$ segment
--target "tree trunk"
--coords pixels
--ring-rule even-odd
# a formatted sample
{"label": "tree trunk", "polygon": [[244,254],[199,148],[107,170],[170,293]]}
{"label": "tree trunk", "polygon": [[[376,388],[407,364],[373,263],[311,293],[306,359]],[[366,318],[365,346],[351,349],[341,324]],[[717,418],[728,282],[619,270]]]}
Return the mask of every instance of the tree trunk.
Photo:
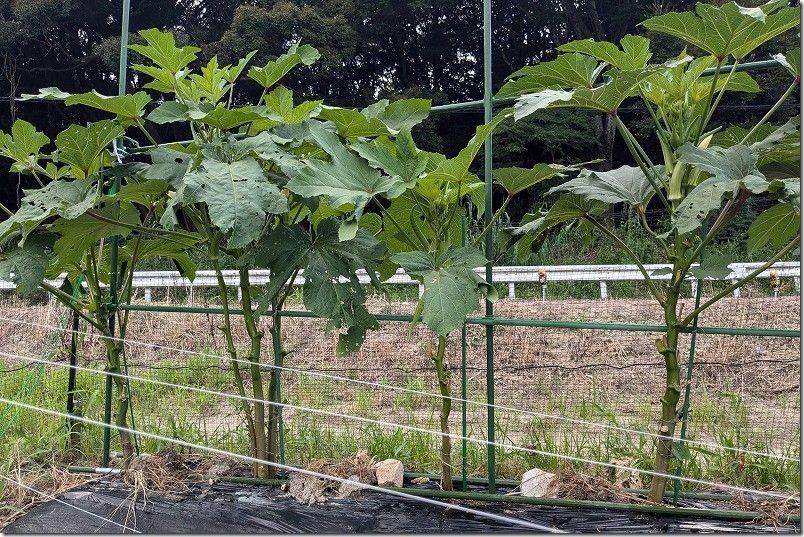
{"label": "tree trunk", "polygon": [[434,358],[437,374],[440,392],[442,397],[440,415],[440,426],[442,434],[440,456],[442,469],[441,486],[443,490],[449,491],[453,490],[451,455],[451,443],[449,423],[449,418],[451,411],[451,395],[449,377],[449,372],[445,364],[446,336],[439,336],[438,341],[438,347]]}

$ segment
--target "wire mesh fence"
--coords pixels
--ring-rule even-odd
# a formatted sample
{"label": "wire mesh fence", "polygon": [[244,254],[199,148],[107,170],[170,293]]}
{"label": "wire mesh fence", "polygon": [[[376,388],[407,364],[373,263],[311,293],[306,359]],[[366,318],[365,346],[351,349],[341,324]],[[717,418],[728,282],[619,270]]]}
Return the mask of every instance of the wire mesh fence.
{"label": "wire mesh fence", "polygon": [[[655,349],[656,332],[599,329],[594,323],[583,329],[530,326],[494,326],[492,358],[494,384],[496,468],[488,468],[486,326],[469,324],[464,337],[452,335],[447,352],[453,398],[449,432],[467,441],[453,441],[453,463],[470,476],[516,479],[533,466],[554,470],[568,463],[550,453],[650,470],[665,367]],[[282,457],[288,463],[303,464],[314,458],[345,456],[364,448],[377,457],[399,458],[412,471],[439,472],[439,395],[432,359],[435,343],[428,329],[401,321],[383,321],[356,353],[340,357],[335,354],[336,333],[326,334],[319,318],[284,317],[282,337],[286,355],[281,375],[283,412]],[[800,434],[800,339],[792,337],[698,334],[690,383],[689,454],[680,461],[686,474],[732,483],[761,483],[765,486],[795,486]],[[135,429],[249,455],[249,439],[221,328],[221,316],[213,314],[131,311],[125,346]],[[64,411],[69,369],[26,362],[25,356],[67,363],[70,338],[63,309],[46,300],[22,301],[6,296],[0,316],[0,394],[54,410]],[[527,298],[502,299],[494,309],[500,319],[660,325],[662,312],[648,299],[549,299]],[[798,329],[800,300],[797,296],[749,297],[725,299],[701,316],[701,327]],[[82,325],[78,338],[78,365],[95,371],[77,371],[74,412],[91,419],[103,421],[105,352],[98,334]],[[71,445],[66,421],[21,410],[11,426],[20,438],[28,431],[45,431],[48,445]],[[102,430],[82,426],[80,444],[72,444],[90,459],[100,457]],[[414,301],[372,298],[371,309],[378,313],[411,314]],[[238,316],[233,318],[235,346],[242,351],[248,347],[248,335]],[[272,371],[271,340],[263,339],[262,371]],[[164,447],[159,441],[140,439],[140,450],[153,453]],[[680,357],[689,356],[690,334],[682,335]],[[607,470],[576,462],[576,469],[598,474]],[[266,334],[270,318],[259,321]],[[773,457],[791,459],[779,465]],[[36,387],[22,394],[24,385]],[[682,307],[692,309],[691,298]]]}

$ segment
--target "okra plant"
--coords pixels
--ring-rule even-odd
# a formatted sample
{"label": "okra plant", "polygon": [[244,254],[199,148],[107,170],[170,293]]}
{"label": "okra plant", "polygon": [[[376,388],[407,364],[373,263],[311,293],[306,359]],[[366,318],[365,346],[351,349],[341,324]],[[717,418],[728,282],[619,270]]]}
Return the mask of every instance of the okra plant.
{"label": "okra plant", "polygon": [[[0,205],[8,218],[0,224],[0,278],[16,282],[18,295],[28,296],[41,287],[76,313],[103,336],[108,371],[113,374],[117,403],[113,423],[120,428],[129,428],[129,394],[122,375],[123,344],[129,317],[128,312],[115,306],[131,301],[133,271],[140,260],[156,257],[171,258],[184,274],[194,278],[195,265],[184,251],[203,239],[195,233],[154,229],[156,221],[167,200],[166,185],[145,181],[139,174],[139,167],[121,164],[116,144],[129,128],[142,125],[145,106],[150,99],[143,93],[121,97],[103,97],[94,93],[70,95],[49,87],[41,95],[65,100],[67,105],[87,105],[111,113],[116,117],[85,125],[71,125],[57,135],[55,143],[23,119],[16,120],[9,134],[0,132],[0,155],[12,160],[11,171],[32,175],[39,187],[25,191],[17,212]],[[119,434],[125,462],[133,456],[132,438],[122,429]],[[119,241],[117,270],[113,271],[111,241]],[[43,280],[57,277],[66,273],[65,285],[56,287]],[[86,287],[86,294],[69,292],[79,286]]]}
{"label": "okra plant", "polygon": [[[690,456],[682,444],[674,443],[675,430],[680,418],[679,400],[682,386],[679,364],[679,336],[699,314],[791,252],[800,242],[800,136],[798,116],[777,128],[769,125],[774,113],[799,85],[800,57],[798,49],[774,56],[790,73],[790,86],[765,116],[749,129],[717,126],[714,115],[726,92],[760,92],[757,82],[738,67],[753,50],[799,24],[800,8],[789,8],[784,0],[773,0],[753,9],[731,2],[718,6],[698,4],[693,12],[663,14],[642,22],[645,29],[677,38],[690,47],[663,64],[651,64],[650,39],[628,34],[618,44],[581,39],[561,46],[557,60],[526,67],[511,75],[499,94],[517,96],[513,117],[518,120],[540,109],[563,108],[587,109],[610,115],[635,164],[604,172],[586,169],[572,179],[550,190],[562,194],[546,212],[533,214],[516,232],[525,245],[563,223],[578,222],[587,229],[610,236],[639,267],[653,296],[663,310],[666,332],[655,344],[665,364],[665,387],[661,402],[654,471],[667,475],[673,457],[684,458]],[[683,314],[679,301],[686,278],[723,278],[730,273],[728,258],[707,255],[707,247],[726,230],[751,197],[760,196],[777,202],[754,219],[748,230],[748,248],[751,252],[770,244],[773,252],[761,267],[704,300],[702,304]],[[610,204],[625,204],[637,210],[643,227],[671,265],[669,282],[653,278],[640,258],[599,218]],[[643,101],[662,149],[662,160],[656,163],[617,112],[628,99]],[[648,499],[661,502],[666,485],[665,475],[653,476]],[[645,217],[649,202],[664,209],[667,218],[652,226]]]}

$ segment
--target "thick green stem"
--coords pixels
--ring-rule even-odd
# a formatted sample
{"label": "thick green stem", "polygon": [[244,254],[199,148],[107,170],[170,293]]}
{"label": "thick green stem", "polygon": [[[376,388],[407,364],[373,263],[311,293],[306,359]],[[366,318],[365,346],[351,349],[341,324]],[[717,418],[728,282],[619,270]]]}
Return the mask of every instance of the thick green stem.
{"label": "thick green stem", "polygon": [[631,154],[655,191],[656,196],[658,197],[668,211],[672,212],[673,209],[665,196],[662,189],[662,184],[658,174],[650,159],[643,160],[643,155],[646,156],[645,151],[641,147],[632,134],[618,116],[614,116],[616,126],[622,137],[630,154]]}
{"label": "thick green stem", "polygon": [[[231,317],[226,285],[219,262],[218,246],[219,236],[211,242],[210,254],[215,272],[223,311],[223,325],[221,329],[224,335],[227,351],[231,359],[233,377],[239,394],[253,452],[257,453],[257,441],[255,425],[251,405],[247,400],[247,396],[241,372],[239,366],[239,360],[232,336]],[[256,464],[253,469],[256,476],[257,472]]]}
{"label": "thick green stem", "polygon": [[122,342],[108,339],[105,342],[107,354],[108,366],[108,371],[114,375],[113,380],[117,396],[117,404],[115,412],[115,426],[118,428],[124,461],[124,467],[127,467],[134,455],[134,451],[127,421],[129,402],[127,391],[121,373],[121,361],[120,356],[123,351]]}
{"label": "thick green stem", "polygon": [[452,402],[451,395],[449,377],[449,372],[445,362],[446,342],[446,336],[439,336],[437,350],[433,359],[435,363],[440,393],[442,397],[440,415],[440,426],[442,435],[440,456],[442,469],[441,486],[443,490],[453,490],[451,455],[451,443],[449,423]]}
{"label": "thick green stem", "polygon": [[510,202],[513,198],[513,196],[509,194],[500,207],[492,216],[489,222],[482,231],[471,243],[472,247],[477,247],[483,239],[489,232],[492,228],[493,224],[500,218]]}
{"label": "thick green stem", "polygon": [[[281,392],[280,383],[283,364],[284,354],[281,337],[281,318],[275,306],[270,332],[272,343],[272,349],[275,367],[270,371],[269,380],[268,399],[270,403],[281,403]],[[267,444],[268,456],[271,461],[277,461],[280,449],[278,436],[281,418],[280,414],[281,410],[281,406],[274,404],[270,404],[268,409],[267,432]]]}
{"label": "thick green stem", "polygon": [[[681,267],[676,264],[664,307],[664,314],[667,332],[664,336],[656,341],[657,350],[664,357],[666,376],[665,389],[661,402],[661,418],[658,430],[660,436],[657,440],[654,471],[663,474],[668,474],[672,454],[673,438],[678,420],[678,411],[677,407],[681,392],[680,371],[678,356],[679,325],[677,317],[677,303],[684,277]],[[654,503],[660,503],[663,498],[668,477],[653,475],[648,496],[648,500]]]}
{"label": "thick green stem", "polygon": [[[275,463],[276,453],[269,450],[266,444],[266,431],[265,396],[260,363],[262,332],[258,330],[256,320],[252,306],[248,268],[240,268],[239,273],[243,318],[250,341],[249,358],[252,381],[252,391],[254,400],[255,458]],[[275,467],[270,465],[261,465],[258,469],[258,477],[274,478],[275,473]]]}

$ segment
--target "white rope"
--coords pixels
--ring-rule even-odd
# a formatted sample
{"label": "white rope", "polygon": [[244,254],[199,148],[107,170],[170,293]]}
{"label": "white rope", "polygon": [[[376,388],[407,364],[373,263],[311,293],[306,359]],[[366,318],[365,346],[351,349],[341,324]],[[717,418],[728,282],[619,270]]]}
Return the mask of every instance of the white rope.
{"label": "white rope", "polygon": [[18,487],[26,489],[56,502],[64,505],[83,513],[110,523],[123,529],[124,531],[129,530],[135,533],[142,533],[139,531],[110,519],[83,509],[79,507],[64,501],[44,491],[40,491],[21,482],[17,481],[6,475],[0,474],[0,478],[14,484]]}
{"label": "white rope", "polygon": [[527,521],[486,512],[456,504],[447,503],[395,490],[389,489],[352,480],[275,462],[261,460],[256,458],[190,442],[175,438],[171,438],[145,431],[136,430],[112,424],[107,424],[80,416],[72,416],[65,413],[10,400],[0,397],[0,403],[8,404],[58,417],[71,418],[76,421],[124,432],[178,445],[207,451],[215,454],[232,457],[250,463],[270,466],[290,472],[298,473],[323,479],[332,480],[359,488],[387,494],[448,509],[456,510],[502,522],[532,529],[554,533],[566,533],[556,528],[537,524]]}
{"label": "white rope", "polygon": [[[445,397],[440,394],[339,376],[325,373],[269,364],[260,364],[261,368],[279,370],[368,386],[441,399],[448,399],[457,403],[463,403],[517,413],[524,415],[621,432],[659,439],[667,438],[661,434],[614,425],[549,414],[497,404],[489,404],[455,396]],[[128,344],[187,354],[207,358],[212,358],[252,366],[252,362],[231,357],[167,346],[130,339],[113,338],[97,333],[82,331],[64,330],[75,334],[111,340]],[[698,440],[684,439],[685,444],[711,448],[791,462],[799,462],[799,459],[781,455]],[[14,319],[0,316],[0,321],[7,321],[46,328],[54,328],[53,326]]]}
{"label": "white rope", "polygon": [[[675,480],[688,482],[766,496],[782,498],[789,498],[789,496],[776,493],[740,487],[714,482],[625,466],[614,463],[600,461],[509,444],[467,437],[452,433],[445,433],[418,427],[353,415],[269,401],[201,388],[181,385],[153,379],[149,379],[77,366],[71,366],[65,363],[43,361],[53,365],[64,367],[121,378],[194,391],[236,400],[260,403],[333,417],[417,432],[458,440],[465,440],[490,447],[498,447],[532,454],[552,457],[565,460],[617,469]],[[0,352],[0,355],[10,356],[35,362],[43,362],[42,359]],[[136,430],[132,430],[132,434],[138,434]]]}

